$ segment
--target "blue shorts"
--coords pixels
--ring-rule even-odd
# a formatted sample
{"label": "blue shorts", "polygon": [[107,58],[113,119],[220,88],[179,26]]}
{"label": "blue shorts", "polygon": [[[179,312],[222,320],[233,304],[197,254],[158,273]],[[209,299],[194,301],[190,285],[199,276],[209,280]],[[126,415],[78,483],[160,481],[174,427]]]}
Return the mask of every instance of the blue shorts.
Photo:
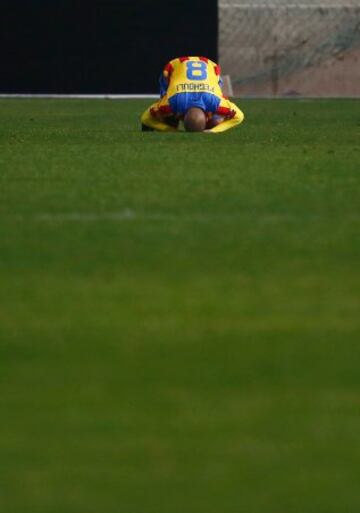
{"label": "blue shorts", "polygon": [[172,112],[176,114],[184,114],[191,108],[199,108],[208,113],[212,113],[216,112],[220,104],[221,99],[213,94],[204,92],[185,92],[181,93],[177,93],[168,99]]}

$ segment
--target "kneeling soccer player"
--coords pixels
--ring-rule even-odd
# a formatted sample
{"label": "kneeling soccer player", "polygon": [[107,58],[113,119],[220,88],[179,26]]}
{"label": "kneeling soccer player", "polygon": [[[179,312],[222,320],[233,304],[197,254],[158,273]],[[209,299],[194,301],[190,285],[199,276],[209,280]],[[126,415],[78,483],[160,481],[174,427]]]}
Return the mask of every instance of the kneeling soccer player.
{"label": "kneeling soccer player", "polygon": [[182,57],[171,60],[165,67],[160,77],[160,100],[145,111],[141,117],[142,131],[154,130],[159,131],[178,131],[179,122],[183,121],[185,130],[193,132],[222,132],[239,124],[244,120],[244,113],[224,96],[221,88],[222,84],[220,67],[214,62],[204,57]]}

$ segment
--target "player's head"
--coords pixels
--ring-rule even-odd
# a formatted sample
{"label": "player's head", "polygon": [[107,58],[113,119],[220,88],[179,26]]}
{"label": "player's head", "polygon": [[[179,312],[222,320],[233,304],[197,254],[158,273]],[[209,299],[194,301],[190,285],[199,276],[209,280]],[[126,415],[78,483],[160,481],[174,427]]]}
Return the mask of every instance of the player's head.
{"label": "player's head", "polygon": [[201,108],[191,107],[186,113],[184,117],[184,126],[186,131],[193,132],[201,132],[205,129],[206,125],[206,117],[204,112]]}

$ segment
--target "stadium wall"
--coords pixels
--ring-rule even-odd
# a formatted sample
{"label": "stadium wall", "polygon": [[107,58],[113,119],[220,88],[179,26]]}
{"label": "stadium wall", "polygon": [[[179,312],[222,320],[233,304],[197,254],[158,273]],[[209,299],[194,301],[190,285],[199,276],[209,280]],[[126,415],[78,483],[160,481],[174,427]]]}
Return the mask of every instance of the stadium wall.
{"label": "stadium wall", "polygon": [[25,94],[57,93],[64,94],[83,94],[156,93],[158,89],[158,76],[165,63],[176,55],[187,55],[196,52],[217,59],[217,0],[169,0],[165,3],[153,0],[61,0],[52,3],[47,0],[1,0],[0,5],[0,93]]}
{"label": "stadium wall", "polygon": [[219,57],[223,72],[231,76],[235,96],[292,96],[333,97],[360,96],[360,0],[219,0]]}

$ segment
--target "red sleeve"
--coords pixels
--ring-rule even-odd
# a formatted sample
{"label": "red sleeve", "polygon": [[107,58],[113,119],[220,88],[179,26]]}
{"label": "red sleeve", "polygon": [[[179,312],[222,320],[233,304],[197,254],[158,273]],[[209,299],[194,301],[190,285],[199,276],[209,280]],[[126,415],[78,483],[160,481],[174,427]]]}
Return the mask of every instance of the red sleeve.
{"label": "red sleeve", "polygon": [[229,108],[225,107],[218,107],[216,114],[218,114],[227,118],[228,119],[230,119],[234,117],[235,115],[235,111]]}
{"label": "red sleeve", "polygon": [[168,105],[164,105],[159,107],[159,111],[161,114],[166,116],[167,115],[172,114],[172,111],[170,106]]}

